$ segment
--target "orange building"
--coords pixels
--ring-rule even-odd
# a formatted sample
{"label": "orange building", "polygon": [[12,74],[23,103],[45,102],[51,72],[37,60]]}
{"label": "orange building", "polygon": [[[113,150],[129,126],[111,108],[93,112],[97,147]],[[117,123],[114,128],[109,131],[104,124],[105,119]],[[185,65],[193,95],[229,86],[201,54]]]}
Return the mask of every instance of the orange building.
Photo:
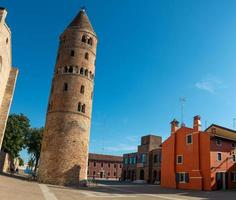
{"label": "orange building", "polygon": [[207,190],[212,190],[221,189],[236,188],[236,131],[232,130],[213,124],[204,131],[201,131],[201,124],[199,116],[195,116],[192,129],[183,125],[179,128],[179,122],[174,119],[171,123],[171,134],[162,144],[161,186],[164,187],[180,189]]}

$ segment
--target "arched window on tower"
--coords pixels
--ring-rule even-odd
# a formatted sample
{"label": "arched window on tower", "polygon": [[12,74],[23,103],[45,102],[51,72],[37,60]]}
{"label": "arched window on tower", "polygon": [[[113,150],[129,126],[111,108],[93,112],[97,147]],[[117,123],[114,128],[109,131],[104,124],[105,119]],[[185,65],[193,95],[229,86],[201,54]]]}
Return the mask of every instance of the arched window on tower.
{"label": "arched window on tower", "polygon": [[82,94],[84,94],[85,88],[85,86],[83,85],[81,85],[80,92]]}
{"label": "arched window on tower", "polygon": [[85,59],[88,60],[89,60],[89,53],[87,51],[85,54]]}
{"label": "arched window on tower", "polygon": [[89,37],[88,44],[92,46],[93,44],[93,40],[94,39],[90,38]]}
{"label": "arched window on tower", "polygon": [[92,78],[92,72],[90,70],[89,75],[90,73],[90,78]]}
{"label": "arched window on tower", "polygon": [[82,107],[82,113],[85,113],[85,104],[83,104]]}
{"label": "arched window on tower", "polygon": [[81,107],[81,102],[79,102],[78,105],[78,110],[80,113],[82,108]]}
{"label": "arched window on tower", "polygon": [[73,67],[71,65],[69,68],[69,73],[73,73]]}
{"label": "arched window on tower", "polygon": [[70,55],[73,56],[75,56],[75,54],[74,50],[71,50],[71,51]]}
{"label": "arched window on tower", "polygon": [[85,76],[89,77],[88,76],[88,70],[86,68],[85,72]]}
{"label": "arched window on tower", "polygon": [[68,90],[68,84],[66,83],[64,83],[63,90],[66,91]]}
{"label": "arched window on tower", "polygon": [[64,73],[68,73],[68,67],[66,65],[64,68]]}
{"label": "arched window on tower", "polygon": [[80,70],[80,74],[83,75],[84,74],[84,70],[83,66]]}
{"label": "arched window on tower", "polygon": [[86,105],[84,103],[82,106],[82,113],[85,113]]}
{"label": "arched window on tower", "polygon": [[88,36],[84,35],[82,36],[82,40],[80,40],[84,43],[87,43],[87,37]]}

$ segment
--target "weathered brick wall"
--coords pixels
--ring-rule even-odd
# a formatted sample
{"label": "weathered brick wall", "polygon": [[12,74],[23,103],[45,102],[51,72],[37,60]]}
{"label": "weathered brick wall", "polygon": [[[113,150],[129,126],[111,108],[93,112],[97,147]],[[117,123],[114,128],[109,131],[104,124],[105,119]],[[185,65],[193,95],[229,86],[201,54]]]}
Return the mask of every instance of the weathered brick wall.
{"label": "weathered brick wall", "polygon": [[11,34],[10,30],[7,25],[6,26],[5,20],[7,13],[5,9],[1,8],[0,9],[0,150],[4,134],[7,120],[12,100],[15,87],[15,85],[18,73],[18,70],[12,67],[11,42]]}
{"label": "weathered brick wall", "polygon": [[[92,103],[94,80],[97,39],[88,20],[87,16],[82,10],[72,23],[61,36],[56,66],[54,72],[46,122],[42,145],[39,169],[39,181],[47,183],[63,185],[71,184],[75,184],[82,180],[87,179],[88,148],[89,142],[92,107]],[[83,36],[93,39],[92,45],[82,41]],[[84,92],[81,92],[81,86],[84,86]],[[82,105],[86,105],[83,113],[82,109]],[[79,102],[82,104],[79,111]],[[87,58],[84,56],[88,54]]]}

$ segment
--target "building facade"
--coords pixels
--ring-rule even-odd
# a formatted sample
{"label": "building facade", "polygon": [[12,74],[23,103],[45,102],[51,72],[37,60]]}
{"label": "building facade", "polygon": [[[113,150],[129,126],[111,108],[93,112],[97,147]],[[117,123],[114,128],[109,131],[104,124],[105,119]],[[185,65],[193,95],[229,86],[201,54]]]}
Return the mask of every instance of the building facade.
{"label": "building facade", "polygon": [[69,25],[60,37],[60,42],[57,59],[52,82],[50,98],[49,99],[45,130],[43,137],[38,177],[40,182],[63,185],[76,184],[83,180],[87,179],[88,150],[90,133],[90,129],[92,108],[94,81],[97,37],[85,11],[83,8]]}
{"label": "building facade", "polygon": [[199,116],[195,116],[192,129],[184,126],[179,127],[177,121],[173,120],[171,123],[171,134],[168,139],[163,142],[162,147],[161,186],[171,188],[201,190],[207,190],[207,191],[219,189],[235,188],[236,186],[236,131],[225,128],[214,124],[204,131],[201,131],[201,124]]}
{"label": "building facade", "polygon": [[11,36],[11,32],[5,21],[6,20],[7,12],[5,8],[0,7],[0,150],[2,143],[3,139],[10,108],[14,92],[17,77],[18,73],[18,69],[12,67],[12,57]]}
{"label": "building facade", "polygon": [[150,183],[155,183],[160,182],[161,174],[160,176],[161,170],[161,146],[162,138],[158,136],[152,135],[146,135],[148,136],[143,136],[141,139],[141,145],[138,146],[138,151],[134,153],[124,154],[123,157],[123,164],[122,179],[125,181],[140,181]]}
{"label": "building facade", "polygon": [[123,160],[122,156],[117,156],[98,154],[94,154],[90,153],[89,156],[88,166],[88,170],[87,174],[89,179],[105,179],[120,180],[122,171],[123,164]]}

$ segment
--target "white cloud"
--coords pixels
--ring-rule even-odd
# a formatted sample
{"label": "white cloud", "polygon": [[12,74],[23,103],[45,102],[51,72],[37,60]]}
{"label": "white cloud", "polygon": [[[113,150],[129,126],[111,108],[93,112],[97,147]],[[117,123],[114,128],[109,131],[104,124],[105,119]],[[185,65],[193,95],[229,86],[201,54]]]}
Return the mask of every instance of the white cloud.
{"label": "white cloud", "polygon": [[198,89],[206,91],[212,94],[213,94],[218,90],[222,88],[224,88],[223,82],[219,79],[215,77],[211,76],[209,77],[208,77],[196,83],[195,82],[195,87]]}

